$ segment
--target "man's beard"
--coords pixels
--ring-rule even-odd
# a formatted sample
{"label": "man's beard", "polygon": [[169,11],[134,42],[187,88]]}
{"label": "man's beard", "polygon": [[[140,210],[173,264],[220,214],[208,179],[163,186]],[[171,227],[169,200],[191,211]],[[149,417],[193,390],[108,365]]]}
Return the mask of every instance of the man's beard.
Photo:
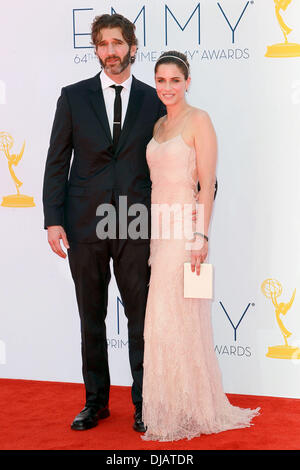
{"label": "man's beard", "polygon": [[131,61],[130,51],[130,49],[124,58],[123,58],[122,62],[118,56],[110,56],[106,61],[109,59],[118,59],[119,62],[117,62],[111,65],[108,63],[104,62],[99,58],[100,63],[103,69],[109,73],[117,75],[121,73],[127,68]]}

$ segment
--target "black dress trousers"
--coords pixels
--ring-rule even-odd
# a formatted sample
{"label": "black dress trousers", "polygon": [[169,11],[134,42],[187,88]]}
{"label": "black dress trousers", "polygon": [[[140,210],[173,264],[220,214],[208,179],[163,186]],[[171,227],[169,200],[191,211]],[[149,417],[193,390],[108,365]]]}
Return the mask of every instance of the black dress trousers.
{"label": "black dress trousers", "polygon": [[111,278],[110,265],[110,259],[113,260],[114,274],[124,307],[125,314],[128,320],[128,331],[129,359],[133,381],[132,388],[132,403],[139,408],[142,404],[143,357],[144,349],[144,321],[150,275],[150,269],[148,262],[150,251],[150,240],[112,239],[106,239],[93,243],[80,243],[70,241],[70,247],[68,255],[72,276],[75,284],[76,294],[81,324],[82,346],[82,369],[86,392],[86,406],[104,406],[108,404],[110,383],[105,319],[107,314],[108,294],[108,286]]}

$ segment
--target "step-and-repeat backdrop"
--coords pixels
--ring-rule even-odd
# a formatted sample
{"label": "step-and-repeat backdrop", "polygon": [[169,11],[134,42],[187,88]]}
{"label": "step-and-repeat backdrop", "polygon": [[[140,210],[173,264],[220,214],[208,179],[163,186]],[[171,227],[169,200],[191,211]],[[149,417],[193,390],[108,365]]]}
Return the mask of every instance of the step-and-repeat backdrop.
{"label": "step-and-repeat backdrop", "polygon": [[[139,48],[133,73],[138,78],[154,86],[154,64],[162,51],[176,49],[186,53],[191,65],[192,84],[188,96],[188,102],[210,113],[218,136],[219,156],[217,172],[219,187],[212,220],[209,257],[215,268],[214,300],[212,304],[215,350],[222,370],[225,392],[300,398],[300,195],[299,186],[300,162],[300,0],[184,0],[63,0],[12,0],[1,3],[0,30],[0,255],[1,270],[0,291],[0,377],[73,382],[81,382],[80,328],[74,289],[67,261],[55,256],[49,248],[43,222],[41,198],[44,167],[56,102],[62,86],[93,76],[100,70],[90,42],[90,25],[96,14],[120,12],[136,23]],[[111,380],[115,385],[131,385],[128,356],[127,324],[120,295],[113,277],[110,285],[107,327]]]}

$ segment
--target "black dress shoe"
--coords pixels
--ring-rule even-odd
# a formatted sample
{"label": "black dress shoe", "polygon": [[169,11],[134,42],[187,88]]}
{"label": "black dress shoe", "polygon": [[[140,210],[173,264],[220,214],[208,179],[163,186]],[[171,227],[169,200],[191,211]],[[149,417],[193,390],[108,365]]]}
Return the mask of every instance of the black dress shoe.
{"label": "black dress shoe", "polygon": [[94,427],[98,425],[98,420],[101,419],[107,418],[110,414],[108,407],[101,408],[89,407],[85,407],[75,418],[71,426],[72,430],[86,430]]}
{"label": "black dress shoe", "polygon": [[134,420],[133,429],[138,432],[146,432],[146,428],[142,420],[142,410],[136,410],[135,414],[134,415]]}

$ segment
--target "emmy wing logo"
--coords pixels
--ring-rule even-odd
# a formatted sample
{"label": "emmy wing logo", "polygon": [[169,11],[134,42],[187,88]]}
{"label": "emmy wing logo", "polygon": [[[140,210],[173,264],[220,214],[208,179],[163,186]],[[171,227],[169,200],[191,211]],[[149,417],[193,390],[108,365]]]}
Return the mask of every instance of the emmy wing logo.
{"label": "emmy wing logo", "polygon": [[20,188],[23,184],[17,177],[13,169],[13,166],[17,166],[23,155],[25,147],[25,141],[19,154],[11,154],[10,152],[13,146],[14,142],[12,136],[6,132],[0,132],[0,153],[3,152],[7,159],[8,163],[8,168],[15,185],[17,193],[12,195],[4,196],[2,201],[1,206],[8,207],[34,207],[35,205],[33,197],[27,196],[20,193]]}
{"label": "emmy wing logo", "polygon": [[288,36],[292,30],[284,21],[281,15],[281,10],[285,11],[292,1],[293,0],[274,0],[275,6],[275,11],[276,17],[284,37],[284,43],[280,43],[272,45],[267,47],[266,57],[274,57],[278,58],[287,57],[300,57],[300,44],[294,43],[290,43],[288,40]]}
{"label": "emmy wing logo", "polygon": [[282,302],[278,303],[277,299],[282,293],[282,287],[279,281],[272,279],[266,279],[261,286],[262,293],[268,298],[272,301],[275,311],[276,320],[282,334],[284,340],[284,344],[280,345],[272,346],[268,347],[268,351],[266,356],[271,358],[288,359],[300,359],[300,348],[291,346],[289,345],[287,339],[293,334],[287,330],[282,321],[281,316],[285,316],[288,312],[293,304],[296,292],[296,288],[294,291],[288,303]]}

